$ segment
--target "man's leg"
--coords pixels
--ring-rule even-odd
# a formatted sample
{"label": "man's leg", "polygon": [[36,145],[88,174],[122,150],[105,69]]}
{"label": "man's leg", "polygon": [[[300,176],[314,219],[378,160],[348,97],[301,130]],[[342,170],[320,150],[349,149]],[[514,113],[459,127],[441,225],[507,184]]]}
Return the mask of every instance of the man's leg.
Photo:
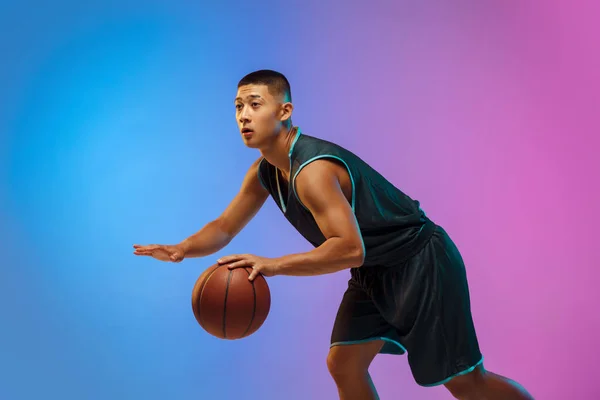
{"label": "man's leg", "polygon": [[331,347],[328,355],[327,362],[328,368],[335,382],[339,392],[340,400],[379,400],[376,390],[369,374],[368,369],[372,361],[381,349],[384,343],[381,339],[363,343],[339,345]]}
{"label": "man's leg", "polygon": [[481,364],[473,371],[467,374],[460,376],[454,378],[445,384],[446,387],[456,399],[465,400],[478,400],[482,399],[489,400],[533,400],[533,397],[519,384],[507,378],[485,370]]}

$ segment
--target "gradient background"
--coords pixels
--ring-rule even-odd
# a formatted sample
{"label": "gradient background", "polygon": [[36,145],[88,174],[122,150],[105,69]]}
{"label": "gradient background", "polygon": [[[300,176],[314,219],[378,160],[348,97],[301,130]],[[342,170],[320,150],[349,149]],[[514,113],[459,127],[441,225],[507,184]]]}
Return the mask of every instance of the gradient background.
{"label": "gradient background", "polygon": [[[271,201],[229,247],[211,257],[172,264],[132,256],[132,243],[177,243],[219,214],[234,195],[247,168],[258,153],[245,148],[236,130],[233,101],[238,79],[252,70],[272,67],[288,75],[296,108],[293,120],[305,133],[336,141],[356,152],[421,204],[431,218],[446,228],[459,246],[468,265],[474,315],[487,368],[518,380],[540,399],[599,399],[599,273],[595,242],[600,215],[598,108],[600,101],[598,5],[552,1],[359,2],[248,2],[230,1],[202,6],[190,1],[63,1],[50,3],[37,0],[0,4],[0,244],[2,253],[0,283],[0,399],[211,399],[277,400],[336,399],[336,392],[325,365],[331,327],[349,273],[309,278],[276,277],[269,281],[273,298],[271,315],[260,331],[245,340],[229,342],[212,338],[201,330],[191,313],[190,296],[196,277],[221,255],[245,251],[270,257],[311,248],[288,224]],[[405,357],[378,356],[371,369],[382,399],[450,399],[444,388],[421,388],[414,383]]]}

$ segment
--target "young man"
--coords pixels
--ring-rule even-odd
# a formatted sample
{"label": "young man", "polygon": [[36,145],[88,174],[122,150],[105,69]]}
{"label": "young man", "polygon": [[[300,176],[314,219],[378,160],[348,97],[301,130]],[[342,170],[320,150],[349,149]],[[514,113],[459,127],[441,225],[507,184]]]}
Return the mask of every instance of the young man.
{"label": "young man", "polygon": [[251,280],[259,274],[269,277],[277,275],[310,276],[350,269],[351,279],[340,306],[333,329],[327,364],[342,400],[366,400],[378,398],[368,372],[369,365],[378,353],[407,354],[415,381],[422,386],[445,385],[454,397],[460,399],[532,399],[518,383],[485,370],[472,319],[466,272],[460,253],[444,229],[431,221],[414,201],[353,153],[333,143],[303,134],[291,121],[293,108],[289,82],[282,74],[267,69],[250,73],[240,81],[235,102],[236,118],[241,136],[247,147],[258,149],[261,155],[248,170],[238,194],[219,217],[177,245],[134,245],[134,254],[180,263],[184,258],[208,256],[225,247],[257,213],[268,197],[272,196],[287,219],[316,248],[306,253],[269,258],[248,254],[233,255],[221,258],[218,262],[231,268],[252,267]]}

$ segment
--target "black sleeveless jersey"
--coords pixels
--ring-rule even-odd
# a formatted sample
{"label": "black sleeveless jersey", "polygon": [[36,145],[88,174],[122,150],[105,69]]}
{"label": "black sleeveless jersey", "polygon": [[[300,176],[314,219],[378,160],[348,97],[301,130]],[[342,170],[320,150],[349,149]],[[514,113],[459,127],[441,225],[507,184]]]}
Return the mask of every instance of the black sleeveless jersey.
{"label": "black sleeveless jersey", "polygon": [[431,236],[435,227],[434,223],[425,216],[417,201],[412,199],[401,191],[359,157],[348,150],[331,142],[304,134],[298,129],[289,152],[290,164],[290,183],[288,187],[276,167],[263,158],[259,164],[258,173],[261,184],[267,189],[287,219],[307,241],[318,248],[326,239],[311,214],[299,199],[294,189],[297,175],[309,163],[321,158],[333,160],[342,163],[349,172],[352,185],[352,193],[351,204],[361,232],[365,251],[365,261],[363,266],[393,266],[409,258],[417,252]]}

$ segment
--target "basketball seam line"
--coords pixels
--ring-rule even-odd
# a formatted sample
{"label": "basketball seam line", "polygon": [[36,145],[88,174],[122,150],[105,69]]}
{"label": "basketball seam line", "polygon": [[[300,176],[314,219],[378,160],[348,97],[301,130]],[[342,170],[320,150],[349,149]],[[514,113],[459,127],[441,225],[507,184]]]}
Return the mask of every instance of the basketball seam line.
{"label": "basketball seam line", "polygon": [[228,276],[226,288],[225,293],[224,303],[223,318],[222,329],[223,327],[223,335],[225,339],[227,338],[226,331],[226,323],[227,305],[228,291],[233,271],[231,270],[230,269]]}
{"label": "basketball seam line", "polygon": [[[245,337],[252,325],[255,316],[256,310],[256,291],[254,283],[254,281],[252,281],[253,297],[254,301],[253,302],[253,306],[252,317],[250,322],[246,330],[243,334],[242,336]],[[248,272],[248,270],[244,268],[244,269],[248,274],[250,277],[250,272]]]}
{"label": "basketball seam line", "polygon": [[[202,301],[202,297],[207,284],[209,280],[219,267],[215,267],[213,271],[212,270],[204,282],[203,287],[202,285],[202,290],[199,297],[199,302],[201,305]],[[199,322],[201,326],[203,326],[202,322],[203,318],[202,317],[203,313],[200,312],[200,306],[199,308],[199,317],[200,321]]]}

